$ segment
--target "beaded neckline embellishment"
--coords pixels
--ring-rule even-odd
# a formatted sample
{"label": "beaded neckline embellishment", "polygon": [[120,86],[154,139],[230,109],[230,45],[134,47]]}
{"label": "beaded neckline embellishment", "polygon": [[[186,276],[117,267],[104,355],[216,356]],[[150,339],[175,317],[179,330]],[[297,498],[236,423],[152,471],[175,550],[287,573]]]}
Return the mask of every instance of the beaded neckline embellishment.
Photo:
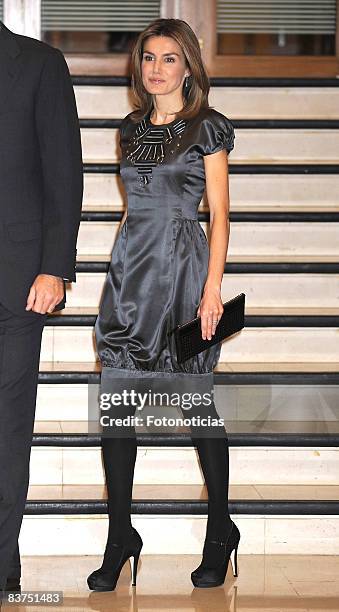
{"label": "beaded neckline embellishment", "polygon": [[179,119],[170,124],[166,124],[157,126],[150,123],[144,118],[139,122],[127,148],[126,157],[131,163],[137,167],[138,177],[139,182],[143,185],[147,185],[152,179],[152,169],[164,160],[166,146],[171,145],[170,154],[174,154],[175,146],[180,147],[180,142],[175,143],[176,136],[180,140],[187,123],[186,121]]}

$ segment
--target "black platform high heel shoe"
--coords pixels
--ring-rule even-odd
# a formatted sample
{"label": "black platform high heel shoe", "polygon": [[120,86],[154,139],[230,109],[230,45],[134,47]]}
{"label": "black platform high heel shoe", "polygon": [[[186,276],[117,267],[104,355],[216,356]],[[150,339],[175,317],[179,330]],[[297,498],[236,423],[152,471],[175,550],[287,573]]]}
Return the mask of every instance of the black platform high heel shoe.
{"label": "black platform high heel shoe", "polygon": [[[113,591],[115,588],[122,569],[127,559],[133,556],[134,560],[132,579],[132,586],[136,586],[137,567],[140,554],[143,544],[141,537],[134,527],[128,539],[123,544],[111,544],[112,550],[105,554],[104,561],[101,567],[93,572],[87,579],[88,588],[95,591]],[[109,552],[114,553],[114,562],[110,563]]]}
{"label": "black platform high heel shoe", "polygon": [[223,584],[226,576],[228,565],[233,550],[234,552],[234,560],[233,575],[238,577],[237,558],[237,551],[240,539],[240,531],[232,520],[231,529],[225,541],[215,540],[206,540],[204,544],[202,564],[191,573],[191,579],[194,586],[204,588],[219,586]]}

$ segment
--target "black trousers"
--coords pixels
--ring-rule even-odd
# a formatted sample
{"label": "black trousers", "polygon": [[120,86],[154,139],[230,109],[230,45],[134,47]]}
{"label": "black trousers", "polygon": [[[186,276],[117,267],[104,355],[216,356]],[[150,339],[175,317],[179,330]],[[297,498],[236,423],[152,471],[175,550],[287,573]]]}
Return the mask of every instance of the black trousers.
{"label": "black trousers", "polygon": [[0,302],[0,417],[1,421],[0,434],[0,588],[4,587],[8,576],[20,577],[20,558],[18,546],[18,538],[22,522],[29,481],[29,464],[34,423],[42,333],[47,315],[35,313],[19,316],[10,312]]}

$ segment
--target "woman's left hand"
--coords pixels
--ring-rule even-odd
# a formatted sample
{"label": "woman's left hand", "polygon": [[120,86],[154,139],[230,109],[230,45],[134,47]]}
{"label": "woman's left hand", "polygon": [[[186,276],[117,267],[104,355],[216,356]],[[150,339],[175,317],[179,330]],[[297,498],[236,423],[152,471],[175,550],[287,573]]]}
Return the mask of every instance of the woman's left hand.
{"label": "woman's left hand", "polygon": [[219,289],[205,289],[197,312],[197,316],[201,316],[201,324],[202,338],[210,340],[215,333],[216,327],[223,313],[223,306]]}

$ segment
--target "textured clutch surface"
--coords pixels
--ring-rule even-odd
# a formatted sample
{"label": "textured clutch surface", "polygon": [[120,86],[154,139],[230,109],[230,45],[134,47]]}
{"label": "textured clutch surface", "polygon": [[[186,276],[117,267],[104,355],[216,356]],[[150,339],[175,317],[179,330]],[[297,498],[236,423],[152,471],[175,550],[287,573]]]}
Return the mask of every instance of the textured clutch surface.
{"label": "textured clutch surface", "polygon": [[175,340],[178,364],[205,350],[230,336],[244,327],[245,293],[241,293],[223,304],[223,313],[217,326],[215,333],[210,340],[202,338],[201,327],[201,318],[200,316],[186,323],[177,326],[173,331]]}

